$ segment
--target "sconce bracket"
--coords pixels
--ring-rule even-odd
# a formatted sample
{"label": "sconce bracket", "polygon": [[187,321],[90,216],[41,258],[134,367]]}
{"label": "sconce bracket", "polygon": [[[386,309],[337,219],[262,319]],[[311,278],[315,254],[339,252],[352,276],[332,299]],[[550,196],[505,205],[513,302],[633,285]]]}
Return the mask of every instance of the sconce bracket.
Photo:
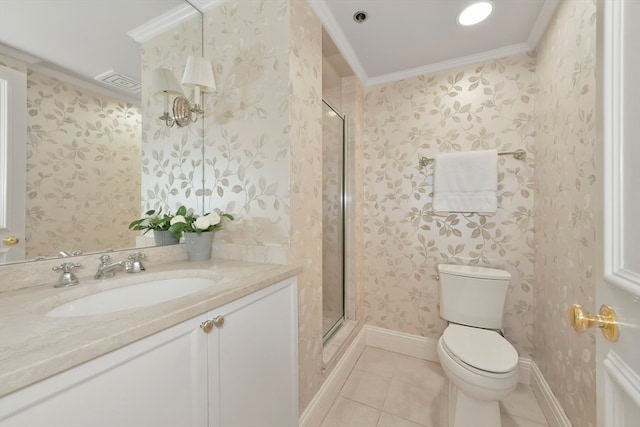
{"label": "sconce bracket", "polygon": [[183,127],[187,125],[192,121],[191,114],[191,106],[189,100],[183,96],[179,96],[174,99],[173,106],[173,115],[176,123],[179,127]]}

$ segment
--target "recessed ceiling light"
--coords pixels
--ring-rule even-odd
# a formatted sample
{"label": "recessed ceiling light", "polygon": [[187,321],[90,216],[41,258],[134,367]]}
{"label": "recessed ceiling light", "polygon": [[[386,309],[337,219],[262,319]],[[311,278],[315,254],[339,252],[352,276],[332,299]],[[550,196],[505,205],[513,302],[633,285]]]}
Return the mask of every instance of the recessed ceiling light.
{"label": "recessed ceiling light", "polygon": [[477,2],[470,5],[461,11],[457,18],[458,24],[462,26],[469,26],[477,24],[481,22],[487,18],[492,12],[493,8],[493,3],[486,1],[480,1],[482,2]]}
{"label": "recessed ceiling light", "polygon": [[367,18],[367,12],[363,11],[357,11],[353,16],[354,21],[357,23],[363,23]]}

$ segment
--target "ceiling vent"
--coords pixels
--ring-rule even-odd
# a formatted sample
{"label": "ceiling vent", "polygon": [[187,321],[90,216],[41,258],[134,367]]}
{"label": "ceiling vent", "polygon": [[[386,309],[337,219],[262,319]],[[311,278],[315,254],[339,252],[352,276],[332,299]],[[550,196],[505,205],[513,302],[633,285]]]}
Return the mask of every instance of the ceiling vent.
{"label": "ceiling vent", "polygon": [[132,93],[139,93],[141,90],[141,83],[129,77],[125,76],[114,70],[110,70],[95,77],[96,81],[97,80],[122,90]]}

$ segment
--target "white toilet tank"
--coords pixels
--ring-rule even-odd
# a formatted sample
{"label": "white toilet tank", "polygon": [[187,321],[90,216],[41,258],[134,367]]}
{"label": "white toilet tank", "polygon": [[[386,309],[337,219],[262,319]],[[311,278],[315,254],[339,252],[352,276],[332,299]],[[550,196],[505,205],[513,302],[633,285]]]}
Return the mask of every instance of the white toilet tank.
{"label": "white toilet tank", "polygon": [[439,264],[438,269],[440,280],[440,314],[443,319],[459,324],[489,329],[498,329],[502,328],[504,306],[511,277],[509,272],[502,270],[483,267],[461,265]]}

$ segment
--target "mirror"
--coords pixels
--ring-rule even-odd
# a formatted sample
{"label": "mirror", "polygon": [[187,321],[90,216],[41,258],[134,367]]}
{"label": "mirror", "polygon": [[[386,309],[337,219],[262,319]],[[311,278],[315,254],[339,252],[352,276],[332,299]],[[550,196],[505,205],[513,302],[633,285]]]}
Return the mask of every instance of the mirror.
{"label": "mirror", "polygon": [[[1,0],[0,5],[0,65],[26,72],[28,84],[27,97],[26,223],[25,228],[26,260],[55,257],[76,251],[88,253],[153,245],[153,236],[140,238],[140,232],[128,230],[128,224],[147,210],[160,207],[170,211],[183,204],[196,209],[201,208],[203,189],[193,184],[202,182],[200,169],[203,161],[202,123],[179,130],[169,129],[158,120],[164,106],[150,94],[151,69],[167,66],[180,79],[188,54],[201,54],[202,16],[185,0],[176,0],[88,2],[84,0]],[[162,17],[177,15],[181,16],[159,34],[147,34],[139,28],[161,27]]]}

